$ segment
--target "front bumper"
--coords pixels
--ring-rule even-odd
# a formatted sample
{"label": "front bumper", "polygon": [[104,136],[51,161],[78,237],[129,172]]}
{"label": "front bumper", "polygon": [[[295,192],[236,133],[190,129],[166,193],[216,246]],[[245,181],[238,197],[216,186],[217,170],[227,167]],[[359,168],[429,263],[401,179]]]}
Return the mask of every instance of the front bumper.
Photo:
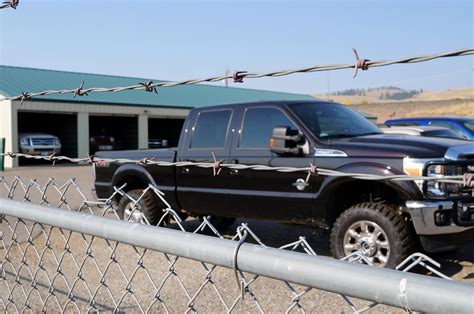
{"label": "front bumper", "polygon": [[[459,218],[459,214],[458,207],[462,206],[461,202],[445,201],[436,202],[422,201],[406,201],[406,212],[410,214],[415,230],[418,235],[427,235],[446,234],[459,233],[471,228],[474,228],[474,224],[469,225],[469,222],[465,222]],[[444,214],[445,218],[443,223],[440,223],[437,217],[440,213]]]}
{"label": "front bumper", "polygon": [[54,153],[59,154],[61,151],[61,147],[55,146],[22,146],[24,147],[20,147],[20,152],[24,154],[26,154],[38,156],[48,156]]}
{"label": "front bumper", "polygon": [[406,201],[405,211],[410,215],[416,233],[420,238],[422,244],[425,250],[431,252],[451,250],[473,242],[472,238],[466,235],[474,234],[474,208],[471,209],[473,214],[469,211],[467,219],[463,210],[467,205],[454,201],[441,201],[437,202],[423,201]]}

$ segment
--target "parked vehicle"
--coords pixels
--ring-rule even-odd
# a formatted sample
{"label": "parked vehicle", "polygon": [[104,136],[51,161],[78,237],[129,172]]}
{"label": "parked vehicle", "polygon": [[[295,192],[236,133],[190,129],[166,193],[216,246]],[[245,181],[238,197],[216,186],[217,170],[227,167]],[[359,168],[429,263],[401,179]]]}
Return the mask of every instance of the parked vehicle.
{"label": "parked vehicle", "polygon": [[38,133],[18,133],[19,143],[19,151],[25,154],[47,156],[53,154],[53,153],[60,154],[61,150],[61,143],[59,138],[55,136],[50,134]]}
{"label": "parked vehicle", "polygon": [[[212,169],[193,166],[179,167],[142,166],[135,163],[124,164],[102,161],[95,164],[95,190],[99,198],[109,198],[114,187],[127,183],[128,194],[136,198],[151,183],[164,192],[169,203],[183,214],[198,216],[212,215],[215,223],[223,227],[230,226],[236,217],[260,219],[311,225],[331,229],[331,251],[337,259],[359,250],[377,266],[393,267],[413,251],[418,241],[429,252],[452,250],[472,241],[474,234],[474,198],[470,190],[460,185],[418,181],[373,181],[322,175],[310,176],[308,181],[306,172],[282,172],[223,168],[218,176],[213,176]],[[395,175],[406,174],[417,176],[461,175],[474,171],[474,144],[460,140],[386,134],[358,113],[343,105],[320,101],[274,101],[204,107],[191,110],[184,124],[177,148],[110,152],[97,153],[98,158],[121,158],[140,160],[146,157],[169,162],[183,161],[200,162],[213,162],[212,153],[226,164],[257,165],[285,167],[308,167],[311,163],[321,168],[332,169],[344,172],[380,175]],[[120,217],[127,220],[143,221],[145,217],[151,224],[156,224],[162,215],[162,205],[150,192],[139,201],[138,212],[130,210],[133,206],[129,197],[117,198]]]}
{"label": "parked vehicle", "polygon": [[442,127],[426,126],[395,126],[391,127],[385,127],[380,129],[387,134],[402,134],[418,136],[436,137],[457,139],[466,140],[464,137],[453,131],[447,128]]}
{"label": "parked vehicle", "polygon": [[419,118],[408,118],[387,120],[385,123],[386,126],[435,126],[448,128],[462,137],[469,140],[474,141],[474,118],[470,117],[423,117]]}
{"label": "parked vehicle", "polygon": [[101,132],[90,137],[90,154],[94,154],[98,151],[106,151],[115,150],[119,149],[115,137],[109,134],[104,130],[106,129],[102,129]]}

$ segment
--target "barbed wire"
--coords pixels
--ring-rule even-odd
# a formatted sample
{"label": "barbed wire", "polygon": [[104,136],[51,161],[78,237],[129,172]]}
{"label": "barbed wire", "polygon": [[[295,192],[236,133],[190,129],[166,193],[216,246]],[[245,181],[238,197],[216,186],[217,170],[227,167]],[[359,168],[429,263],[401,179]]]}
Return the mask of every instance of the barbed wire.
{"label": "barbed wire", "polygon": [[9,1],[3,1],[0,5],[0,9],[11,8],[15,10],[19,3],[19,0],[11,0]]}
{"label": "barbed wire", "polygon": [[94,164],[103,167],[107,167],[111,163],[121,163],[119,164],[131,163],[144,166],[152,165],[166,167],[186,167],[191,166],[212,169],[214,176],[218,176],[221,170],[224,168],[235,170],[277,171],[286,173],[303,172],[308,173],[305,182],[308,185],[310,178],[319,175],[324,176],[343,177],[363,180],[380,181],[396,181],[400,182],[421,181],[426,181],[461,185],[467,187],[474,187],[474,174],[470,173],[454,176],[431,177],[427,176],[395,175],[387,175],[387,176],[364,173],[343,172],[335,170],[318,167],[310,163],[309,167],[292,167],[257,165],[233,164],[226,164],[221,160],[217,160],[216,154],[212,153],[213,162],[203,162],[181,161],[177,162],[159,161],[154,158],[143,158],[139,160],[122,158],[113,159],[96,157],[92,155],[84,158],[72,158],[64,156],[57,156],[53,154],[49,156],[42,156],[8,152],[0,155],[12,158],[22,158],[49,161],[54,164],[58,161],[68,161],[74,163],[83,163]]}
{"label": "barbed wire", "polygon": [[145,82],[141,82],[135,85],[108,88],[100,87],[84,88],[84,82],[82,82],[78,88],[57,90],[47,90],[33,93],[24,91],[19,95],[10,97],[6,97],[0,100],[20,100],[22,103],[27,100],[35,97],[53,95],[73,94],[73,97],[80,96],[86,96],[91,93],[108,92],[116,92],[142,90],[158,94],[157,87],[172,87],[182,85],[189,85],[210,82],[216,82],[231,79],[236,83],[243,83],[243,80],[249,78],[280,77],[298,73],[309,73],[327,71],[332,71],[346,69],[354,69],[354,78],[357,74],[359,69],[364,70],[371,68],[379,67],[397,64],[409,64],[429,61],[440,58],[465,56],[474,54],[474,48],[468,48],[459,50],[435,54],[407,57],[399,59],[374,61],[359,58],[357,51],[353,49],[356,59],[355,63],[349,64],[335,64],[317,65],[301,68],[258,73],[259,72],[236,71],[231,75],[223,75],[204,78],[194,79],[172,82],[164,82],[154,83],[153,81]]}

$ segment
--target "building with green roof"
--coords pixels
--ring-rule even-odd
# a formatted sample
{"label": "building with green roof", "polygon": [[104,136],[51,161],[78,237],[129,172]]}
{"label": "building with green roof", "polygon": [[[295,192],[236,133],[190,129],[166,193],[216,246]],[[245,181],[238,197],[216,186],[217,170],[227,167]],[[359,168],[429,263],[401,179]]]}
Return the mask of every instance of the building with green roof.
{"label": "building with green roof", "polygon": [[[5,151],[18,152],[18,133],[45,133],[58,136],[62,144],[62,155],[85,157],[90,151],[91,137],[102,134],[108,134],[118,139],[120,148],[127,149],[148,148],[149,139],[167,139],[170,145],[175,145],[183,122],[190,108],[217,104],[265,100],[307,100],[315,98],[307,95],[209,85],[199,84],[162,88],[158,88],[158,94],[142,91],[135,91],[92,93],[88,95],[74,98],[71,94],[42,96],[31,99],[24,102],[4,100],[0,102],[0,137],[6,138]],[[75,89],[84,81],[84,88],[95,87],[113,87],[134,85],[151,81],[156,83],[162,81],[154,79],[104,75],[7,66],[0,66],[0,98],[15,96],[25,92],[39,92],[44,90]],[[4,164],[8,167],[15,166],[16,160],[6,159]]]}

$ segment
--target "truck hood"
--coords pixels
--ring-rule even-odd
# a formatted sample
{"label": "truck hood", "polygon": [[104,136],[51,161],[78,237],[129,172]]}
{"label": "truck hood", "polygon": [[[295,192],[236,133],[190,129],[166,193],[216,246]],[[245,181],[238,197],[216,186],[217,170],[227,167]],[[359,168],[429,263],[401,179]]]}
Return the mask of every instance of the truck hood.
{"label": "truck hood", "polygon": [[18,137],[21,138],[27,137],[34,138],[39,138],[37,137],[43,138],[47,137],[47,138],[51,137],[56,138],[56,136],[50,134],[42,133],[18,133]]}
{"label": "truck hood", "polygon": [[335,142],[331,143],[331,148],[343,151],[350,157],[385,157],[390,158],[397,157],[401,158],[405,157],[420,158],[440,158],[444,157],[448,149],[461,146],[474,146],[473,142],[453,139],[393,134],[379,134],[338,140]]}

